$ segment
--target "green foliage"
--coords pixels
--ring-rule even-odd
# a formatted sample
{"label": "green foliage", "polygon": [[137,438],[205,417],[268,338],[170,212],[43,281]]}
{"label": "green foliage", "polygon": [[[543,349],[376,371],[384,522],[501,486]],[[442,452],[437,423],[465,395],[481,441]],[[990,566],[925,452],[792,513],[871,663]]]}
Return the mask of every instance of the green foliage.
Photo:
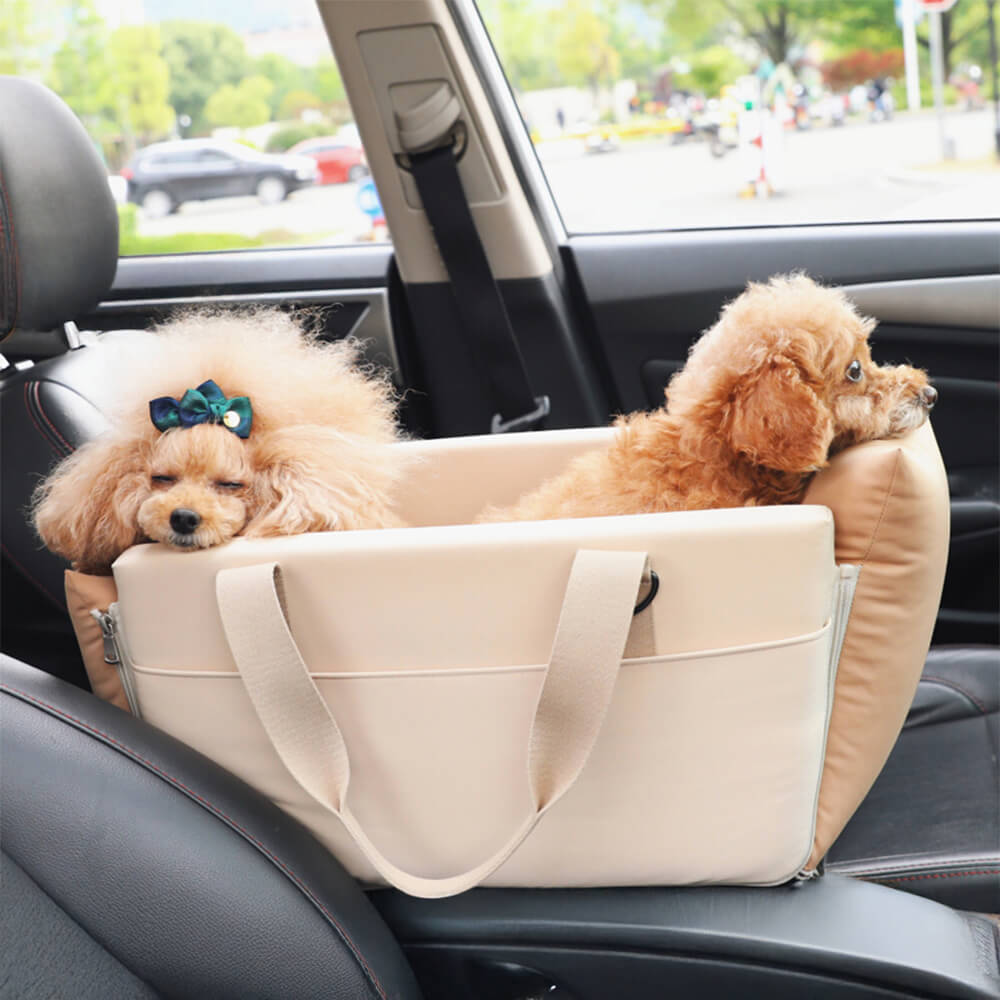
{"label": "green foliage", "polygon": [[555,64],[552,41],[549,36],[550,22],[532,0],[480,0],[480,10],[507,76],[515,90],[526,91],[562,86]]}
{"label": "green foliage", "polygon": [[346,94],[339,71],[333,60],[326,60],[318,63],[313,69],[310,90],[317,95],[322,105],[328,106],[346,103]]}
{"label": "green foliage", "polygon": [[304,90],[295,90],[290,92],[282,99],[277,116],[280,120],[299,119],[304,110],[318,110],[321,106],[321,102],[315,94]]}
{"label": "green foliage", "polygon": [[[949,77],[957,64],[974,52],[981,67],[989,63],[986,0],[964,0],[950,10],[941,14],[942,43],[945,78]],[[917,27],[917,42],[929,51],[929,25],[926,20]],[[1000,11],[994,11],[995,20],[1000,21]],[[1000,22],[996,28],[1000,32]]]}
{"label": "green foliage", "polygon": [[145,145],[166,135],[174,121],[174,110],[168,103],[169,89],[169,68],[159,53],[161,46],[158,28],[152,25],[125,25],[115,30],[110,37],[110,60],[115,92],[111,100],[113,110],[130,146],[135,142]]}
{"label": "green foliage", "polygon": [[138,209],[134,203],[117,204],[119,231],[119,238],[120,246],[131,245],[138,239]]}
{"label": "green foliage", "polygon": [[270,246],[299,245],[328,241],[333,234],[324,233],[302,234],[282,229],[268,230],[252,237],[235,233],[182,233],[152,236],[139,234],[137,206],[129,203],[118,206],[119,226],[119,256],[129,256],[219,251]]}
{"label": "green foliage", "polygon": [[555,51],[555,63],[564,85],[586,85],[594,89],[611,84],[619,78],[620,57],[611,43],[611,33],[608,22],[597,16],[585,0],[567,0],[562,7],[550,13]]}
{"label": "green foliage", "polygon": [[237,85],[226,84],[214,93],[207,101],[204,110],[205,121],[214,126],[232,126],[240,128],[247,128],[268,122],[271,118],[269,99],[275,85],[266,77],[257,75],[245,78]]}
{"label": "green foliage", "polygon": [[673,84],[676,89],[689,90],[712,96],[718,95],[724,85],[730,84],[749,71],[748,65],[727,46],[714,45],[697,52],[687,60],[690,68],[687,73],[674,75]]}
{"label": "green foliage", "polygon": [[39,57],[41,48],[48,40],[51,33],[52,0],[4,0],[0,5],[0,74],[29,75],[37,71],[41,63]]}
{"label": "green foliage", "polygon": [[331,125],[322,123],[295,123],[282,128],[272,134],[268,141],[267,152],[284,152],[300,141],[330,134]]}
{"label": "green foliage", "polygon": [[204,117],[204,107],[211,95],[227,84],[235,85],[248,74],[250,63],[242,38],[226,25],[192,21],[175,21],[161,23],[162,55],[169,68],[169,99],[178,117],[185,116],[191,119],[191,123],[184,131],[188,136],[206,131],[207,122]]}
{"label": "green foliage", "polygon": [[92,0],[81,0],[72,7],[73,26],[66,39],[53,56],[47,83],[54,91],[60,95],[91,131],[113,131],[112,115],[116,104],[114,92],[114,73],[109,46],[109,34],[104,21],[97,13]]}
{"label": "green foliage", "polygon": [[[929,74],[921,76],[919,90],[922,109],[931,109],[935,107],[935,102],[932,81]],[[897,79],[890,90],[896,108],[901,109],[908,108],[905,79]],[[956,87],[946,83],[942,88],[942,100],[944,105],[949,107],[958,105],[962,97]]]}
{"label": "green foliage", "polygon": [[281,107],[288,94],[297,91],[311,91],[311,74],[309,70],[294,63],[282,55],[271,53],[266,53],[254,59],[250,72],[255,75],[264,77],[271,81],[273,88],[268,98],[271,120],[277,120],[285,116],[281,113]]}

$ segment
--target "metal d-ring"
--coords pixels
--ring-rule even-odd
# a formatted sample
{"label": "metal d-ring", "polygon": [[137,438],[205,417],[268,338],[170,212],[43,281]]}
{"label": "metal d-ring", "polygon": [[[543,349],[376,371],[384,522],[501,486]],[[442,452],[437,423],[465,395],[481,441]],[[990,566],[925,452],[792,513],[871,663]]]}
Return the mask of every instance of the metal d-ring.
{"label": "metal d-ring", "polygon": [[[447,145],[449,140],[452,147],[456,163],[460,161],[468,147],[468,131],[463,121],[458,120],[444,137],[440,144],[429,149],[421,149],[421,153],[430,152],[434,149],[441,148]],[[395,154],[394,158],[398,167],[408,173],[412,173],[412,162],[410,154],[402,152]]]}
{"label": "metal d-ring", "polygon": [[633,616],[637,615],[648,608],[658,593],[659,587],[659,576],[654,570],[650,570],[650,588],[648,594],[634,607]]}

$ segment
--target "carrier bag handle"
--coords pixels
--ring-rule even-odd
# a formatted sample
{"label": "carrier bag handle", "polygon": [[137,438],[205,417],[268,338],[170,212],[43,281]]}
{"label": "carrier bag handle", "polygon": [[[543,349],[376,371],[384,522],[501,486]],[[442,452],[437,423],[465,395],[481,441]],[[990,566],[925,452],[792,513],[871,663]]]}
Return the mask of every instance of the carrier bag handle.
{"label": "carrier bag handle", "polygon": [[280,565],[271,563],[221,570],[216,577],[216,594],[226,639],[260,721],[278,755],[294,779],[316,802],[339,819],[363,854],[388,883],[411,895],[432,898],[456,894],[478,885],[506,861],[551,806],[574,784],[588,759],[610,705],[641,582],[648,573],[648,558],[645,552],[579,550],[574,558],[549,661],[530,730],[527,778],[535,808],[495,853],[469,871],[437,879],[410,874],[387,860],[366,834],[346,804],[350,773],[349,754],[338,725],[310,675],[291,634],[283,606]]}

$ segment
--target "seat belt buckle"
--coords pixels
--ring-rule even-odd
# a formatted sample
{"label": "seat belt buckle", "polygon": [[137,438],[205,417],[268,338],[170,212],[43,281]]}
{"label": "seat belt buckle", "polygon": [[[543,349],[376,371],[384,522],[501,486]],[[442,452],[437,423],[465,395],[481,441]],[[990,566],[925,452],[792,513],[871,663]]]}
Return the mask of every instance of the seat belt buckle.
{"label": "seat belt buckle", "polygon": [[546,395],[535,397],[535,408],[526,414],[504,421],[500,412],[493,415],[490,430],[492,434],[508,433],[538,429],[539,426],[550,413],[551,409],[550,398]]}

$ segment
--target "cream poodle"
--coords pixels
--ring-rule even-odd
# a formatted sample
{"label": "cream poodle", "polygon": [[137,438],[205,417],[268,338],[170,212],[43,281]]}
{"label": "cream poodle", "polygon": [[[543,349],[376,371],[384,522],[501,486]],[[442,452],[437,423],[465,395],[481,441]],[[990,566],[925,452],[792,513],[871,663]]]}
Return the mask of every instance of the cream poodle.
{"label": "cream poodle", "polygon": [[487,509],[480,521],[531,520],[794,503],[801,500],[811,476],[835,453],[854,443],[898,436],[924,423],[938,396],[923,372],[908,366],[878,366],[872,361],[867,339],[876,321],[860,316],[841,290],[820,286],[801,274],[775,277],[766,284],[752,284],[724,309],[719,320],[694,344],[685,367],[670,380],[664,409],[619,418],[616,439],[608,451],[581,455],[565,471],[505,510]]}
{"label": "cream poodle", "polygon": [[152,336],[136,335],[136,345],[124,341],[117,351],[105,346],[113,382],[122,398],[110,432],[85,445],[60,463],[35,492],[33,521],[45,545],[86,573],[109,573],[111,564],[128,546],[151,539],[185,552],[220,544],[237,535],[255,537],[330,530],[399,526],[391,495],[403,471],[403,449],[390,447],[398,439],[392,390],[387,380],[357,368],[357,345],[350,342],[325,343],[306,334],[289,316],[273,309],[247,313],[192,313],[165,325]]}

